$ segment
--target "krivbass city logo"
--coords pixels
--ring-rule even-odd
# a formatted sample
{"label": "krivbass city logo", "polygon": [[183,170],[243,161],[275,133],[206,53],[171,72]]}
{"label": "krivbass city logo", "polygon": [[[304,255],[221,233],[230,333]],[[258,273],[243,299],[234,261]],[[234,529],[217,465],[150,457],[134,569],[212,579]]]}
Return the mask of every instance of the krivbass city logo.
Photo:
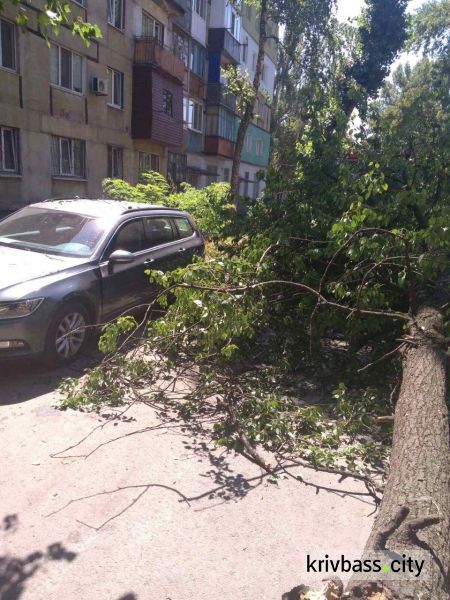
{"label": "krivbass city logo", "polygon": [[415,552],[414,554],[398,553],[387,551],[368,553],[362,558],[351,558],[345,555],[335,556],[327,554],[320,556],[306,555],[306,573],[315,573],[331,575],[357,575],[358,579],[370,581],[383,579],[390,580],[402,580],[406,581],[427,578],[427,553]]}

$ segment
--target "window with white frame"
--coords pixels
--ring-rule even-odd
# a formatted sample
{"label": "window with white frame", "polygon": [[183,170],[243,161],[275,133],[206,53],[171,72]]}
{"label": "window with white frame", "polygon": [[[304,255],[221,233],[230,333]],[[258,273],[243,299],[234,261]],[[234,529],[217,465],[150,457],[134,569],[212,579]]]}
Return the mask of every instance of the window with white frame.
{"label": "window with white frame", "polygon": [[8,69],[15,70],[16,68],[16,64],[15,31],[15,25],[9,22],[0,19],[0,66]]}
{"label": "window with white frame", "polygon": [[51,66],[51,84],[79,93],[83,93],[83,58],[82,56],[67,49],[52,43],[50,48]]}
{"label": "window with white frame", "polygon": [[204,19],[205,17],[205,0],[193,0],[193,9],[200,17]]}
{"label": "window with white frame", "polygon": [[142,13],[142,36],[147,37],[153,38],[162,46],[164,42],[164,27],[162,23],[157,20],[152,16],[144,11]]}
{"label": "window with white frame", "polygon": [[123,179],[123,148],[119,146],[109,145],[108,148],[108,156],[107,173],[108,177],[112,178],[116,178]]}
{"label": "window with white frame", "polygon": [[124,105],[124,74],[120,72],[108,67],[107,69],[108,87],[108,104],[113,107],[123,109]]}
{"label": "window with white frame", "polygon": [[0,172],[3,173],[18,174],[20,171],[19,138],[19,130],[10,127],[0,126]]}
{"label": "window with white frame", "polygon": [[253,139],[251,135],[247,134],[246,138],[245,139],[245,147],[247,152],[251,152],[253,148]]}
{"label": "window with white frame", "polygon": [[160,172],[160,156],[155,154],[147,153],[143,152],[139,152],[139,175],[146,172],[153,171]]}
{"label": "window with white frame", "polygon": [[113,26],[121,30],[125,29],[124,28],[124,0],[108,0],[108,23]]}
{"label": "window with white frame", "polygon": [[199,132],[203,132],[203,105],[193,100],[189,100],[188,109],[188,117],[187,122],[189,128]]}
{"label": "window with white frame", "polygon": [[84,140],[52,136],[51,156],[52,166],[52,176],[57,177],[86,178],[86,145]]}

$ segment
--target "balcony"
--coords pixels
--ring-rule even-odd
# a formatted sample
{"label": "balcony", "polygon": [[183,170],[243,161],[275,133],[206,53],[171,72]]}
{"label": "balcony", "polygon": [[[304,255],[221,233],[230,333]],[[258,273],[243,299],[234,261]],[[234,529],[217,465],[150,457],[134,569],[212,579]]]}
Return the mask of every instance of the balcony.
{"label": "balcony", "polygon": [[187,140],[186,149],[190,152],[199,153],[203,151],[203,144],[204,146],[203,138],[203,134],[192,130],[188,129],[187,134]]}
{"label": "balcony", "polygon": [[183,9],[184,13],[181,15],[174,16],[172,19],[173,23],[187,32],[190,33],[191,27],[191,4],[190,0],[177,0],[177,4]]}
{"label": "balcony", "polygon": [[214,105],[222,105],[226,107],[231,111],[236,112],[236,96],[228,90],[227,86],[221,83],[210,83],[207,87],[207,103]]}
{"label": "balcony", "polygon": [[225,28],[210,28],[208,36],[208,49],[212,52],[223,52],[228,57],[229,61],[236,64],[240,62],[240,44],[236,38]]}
{"label": "balcony", "polygon": [[134,65],[150,66],[149,65],[158,67],[167,73],[173,76],[180,81],[183,82],[187,71],[186,67],[182,60],[171,50],[163,46],[154,37],[140,37],[135,38],[134,59]]}

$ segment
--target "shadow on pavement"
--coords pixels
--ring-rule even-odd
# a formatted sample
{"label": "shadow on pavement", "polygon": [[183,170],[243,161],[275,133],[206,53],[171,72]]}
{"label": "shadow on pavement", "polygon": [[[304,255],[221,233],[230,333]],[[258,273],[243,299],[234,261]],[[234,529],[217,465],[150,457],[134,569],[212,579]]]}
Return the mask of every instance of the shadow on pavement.
{"label": "shadow on pavement", "polygon": [[82,376],[85,369],[95,366],[101,361],[102,355],[96,347],[95,342],[91,342],[83,355],[71,364],[60,368],[52,369],[35,360],[22,358],[14,359],[1,359],[0,364],[0,405],[11,405],[23,402],[42,395],[56,391],[63,378]]}
{"label": "shadow on pavement", "polygon": [[[34,576],[38,570],[42,568],[47,563],[51,561],[64,561],[71,562],[76,558],[77,554],[66,549],[59,541],[48,546],[45,551],[34,551],[23,557],[19,557],[6,554],[0,556],[0,596],[1,600],[16,600],[20,598],[24,592],[27,580]],[[18,526],[18,518],[16,514],[4,516],[0,529],[1,535],[5,536],[17,530]]]}

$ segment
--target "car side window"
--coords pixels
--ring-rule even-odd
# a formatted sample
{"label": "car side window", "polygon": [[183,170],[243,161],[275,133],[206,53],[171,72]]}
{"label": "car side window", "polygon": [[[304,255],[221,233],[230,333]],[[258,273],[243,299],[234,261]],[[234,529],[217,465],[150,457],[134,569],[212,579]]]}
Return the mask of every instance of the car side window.
{"label": "car side window", "polygon": [[175,238],[172,226],[168,218],[160,217],[146,217],[144,221],[146,233],[146,247],[150,248],[173,241]]}
{"label": "car side window", "polygon": [[144,243],[145,237],[143,223],[142,219],[136,219],[123,225],[115,235],[108,248],[107,255],[109,257],[111,253],[117,250],[124,250],[133,253],[143,250],[145,246]]}
{"label": "car side window", "polygon": [[193,235],[194,231],[190,223],[187,218],[182,217],[178,217],[180,218],[174,218],[174,221],[176,225],[177,229],[179,233],[179,237],[183,239],[189,237]]}

